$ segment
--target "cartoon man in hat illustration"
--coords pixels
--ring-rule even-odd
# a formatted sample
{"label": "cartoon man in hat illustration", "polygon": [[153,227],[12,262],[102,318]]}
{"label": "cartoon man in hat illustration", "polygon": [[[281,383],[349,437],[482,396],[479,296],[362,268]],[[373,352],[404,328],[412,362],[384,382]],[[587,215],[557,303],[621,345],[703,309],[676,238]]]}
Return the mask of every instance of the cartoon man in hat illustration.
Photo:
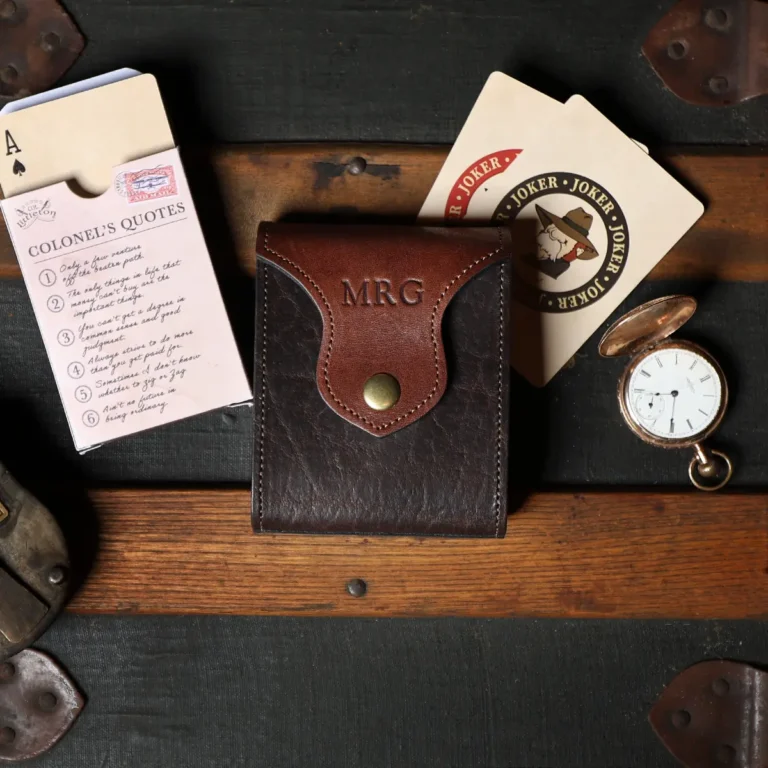
{"label": "cartoon man in hat illustration", "polygon": [[571,263],[576,259],[589,260],[598,256],[597,250],[588,237],[593,220],[593,216],[580,207],[570,211],[562,218],[536,204],[536,210],[543,229],[537,235],[537,255],[529,254],[523,257],[525,261],[547,275],[556,279],[570,268]]}

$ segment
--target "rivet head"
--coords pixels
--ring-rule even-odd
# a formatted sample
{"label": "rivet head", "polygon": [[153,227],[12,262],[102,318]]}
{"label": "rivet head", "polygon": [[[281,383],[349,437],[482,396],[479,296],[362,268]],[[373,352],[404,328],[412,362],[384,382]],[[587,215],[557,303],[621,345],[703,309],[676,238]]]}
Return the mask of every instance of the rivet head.
{"label": "rivet head", "polygon": [[6,726],[7,727],[0,727],[0,745],[10,745],[15,741],[16,735],[15,731],[11,728]]}
{"label": "rivet head", "polygon": [[0,68],[0,81],[8,85],[13,85],[18,80],[19,74],[17,69],[12,65],[7,65]]}
{"label": "rivet head", "polygon": [[686,40],[680,39],[679,40],[675,40],[670,43],[667,49],[667,53],[670,59],[679,60],[684,59],[688,52],[688,44]]}
{"label": "rivet head", "polygon": [[372,410],[383,411],[390,409],[398,402],[401,392],[398,380],[392,375],[385,373],[379,373],[368,379],[364,385],[363,394],[365,402]]}
{"label": "rivet head", "polygon": [[348,163],[347,167],[347,171],[352,175],[359,175],[363,173],[366,169],[367,163],[365,159],[361,157],[355,157]]}
{"label": "rivet head", "polygon": [[728,765],[732,763],[736,754],[735,749],[729,745],[722,745],[715,751],[715,758],[718,763],[724,765]]}
{"label": "rivet head", "polygon": [[16,3],[11,0],[0,0],[0,19],[6,20],[10,20],[17,12],[17,8]]}
{"label": "rivet head", "polygon": [[47,53],[52,53],[60,47],[61,43],[61,38],[54,32],[50,32],[43,35],[40,41],[40,46],[43,51]]}
{"label": "rivet head", "polygon": [[724,76],[714,76],[709,79],[708,84],[710,91],[716,94],[724,94],[729,88],[729,80]]}
{"label": "rivet head", "polygon": [[57,697],[52,692],[44,692],[37,698],[37,705],[40,710],[44,712],[51,712],[56,708],[58,701]]}
{"label": "rivet head", "polygon": [[0,663],[0,683],[9,682],[15,675],[16,671],[15,667],[12,663],[8,662]]}
{"label": "rivet head", "polygon": [[349,581],[346,586],[348,592],[351,596],[356,598],[363,597],[367,591],[367,584],[363,579],[357,578]]}
{"label": "rivet head", "polygon": [[707,26],[718,31],[725,31],[731,26],[731,17],[727,10],[722,8],[711,8],[705,12],[704,22]]}
{"label": "rivet head", "polygon": [[672,713],[671,719],[673,726],[678,729],[686,728],[691,723],[691,717],[689,712],[685,710],[678,710]]}
{"label": "rivet head", "polygon": [[62,584],[66,581],[67,577],[66,569],[60,566],[55,566],[48,572],[48,580],[51,585],[58,586]]}
{"label": "rivet head", "polygon": [[719,678],[712,682],[712,689],[714,693],[718,696],[723,696],[727,695],[730,689],[728,681],[723,678]]}

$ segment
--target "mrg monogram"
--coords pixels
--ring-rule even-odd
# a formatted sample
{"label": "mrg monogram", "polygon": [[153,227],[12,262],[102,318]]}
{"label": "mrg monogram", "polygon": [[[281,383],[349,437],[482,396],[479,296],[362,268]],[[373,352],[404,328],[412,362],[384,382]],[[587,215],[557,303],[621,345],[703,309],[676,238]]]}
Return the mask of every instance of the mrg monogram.
{"label": "mrg monogram", "polygon": [[379,278],[364,278],[359,285],[347,279],[342,279],[343,295],[342,306],[394,306],[401,304],[408,306],[413,306],[422,303],[424,291],[423,280],[415,278],[408,278],[398,283],[389,279]]}

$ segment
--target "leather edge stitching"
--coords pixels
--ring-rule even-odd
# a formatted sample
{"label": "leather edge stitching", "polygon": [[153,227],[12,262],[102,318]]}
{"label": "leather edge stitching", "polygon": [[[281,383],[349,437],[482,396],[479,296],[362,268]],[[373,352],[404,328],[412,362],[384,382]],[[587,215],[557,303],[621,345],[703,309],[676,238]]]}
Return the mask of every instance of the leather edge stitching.
{"label": "leather edge stitching", "polygon": [[269,233],[264,231],[264,250],[272,254],[293,268],[306,279],[317,292],[328,311],[330,330],[330,339],[323,366],[323,376],[325,385],[334,402],[351,415],[373,429],[378,431],[386,429],[409,417],[432,399],[437,391],[440,379],[438,347],[435,326],[436,315],[440,304],[454,283],[475,267],[491,258],[503,250],[503,237],[501,228],[497,228],[499,247],[482,257],[477,258],[455,276],[444,288],[436,301],[431,314],[431,334],[433,345],[435,372],[435,380],[432,390],[421,402],[406,413],[391,421],[380,425],[376,424],[344,403],[337,397],[332,388],[328,376],[328,369],[332,353],[335,328],[331,306],[319,285],[304,269],[269,246],[268,241]]}
{"label": "leather edge stitching", "polygon": [[503,265],[500,270],[499,287],[499,344],[498,388],[497,419],[496,462],[496,486],[494,506],[495,510],[495,534],[498,539],[501,520],[500,516],[501,506],[501,457],[502,435],[503,399],[504,329],[504,270]]}
{"label": "leather edge stitching", "polygon": [[267,362],[267,331],[268,303],[267,282],[268,270],[263,268],[262,272],[264,281],[263,294],[262,353],[261,376],[260,410],[259,445],[259,469],[258,478],[259,524],[260,532],[264,530],[263,524],[264,456],[265,423],[266,413],[266,384]]}

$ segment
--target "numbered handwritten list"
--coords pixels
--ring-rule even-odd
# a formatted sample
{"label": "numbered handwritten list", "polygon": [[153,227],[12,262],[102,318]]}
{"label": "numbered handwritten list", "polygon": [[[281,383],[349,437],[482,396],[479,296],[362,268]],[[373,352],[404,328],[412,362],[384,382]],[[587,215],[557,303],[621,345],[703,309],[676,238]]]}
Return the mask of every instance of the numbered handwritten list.
{"label": "numbered handwritten list", "polygon": [[79,197],[64,182],[6,199],[2,207],[45,344],[77,449],[82,452],[114,439],[223,406],[250,401],[251,395],[176,149],[117,167],[112,188],[97,198]]}

